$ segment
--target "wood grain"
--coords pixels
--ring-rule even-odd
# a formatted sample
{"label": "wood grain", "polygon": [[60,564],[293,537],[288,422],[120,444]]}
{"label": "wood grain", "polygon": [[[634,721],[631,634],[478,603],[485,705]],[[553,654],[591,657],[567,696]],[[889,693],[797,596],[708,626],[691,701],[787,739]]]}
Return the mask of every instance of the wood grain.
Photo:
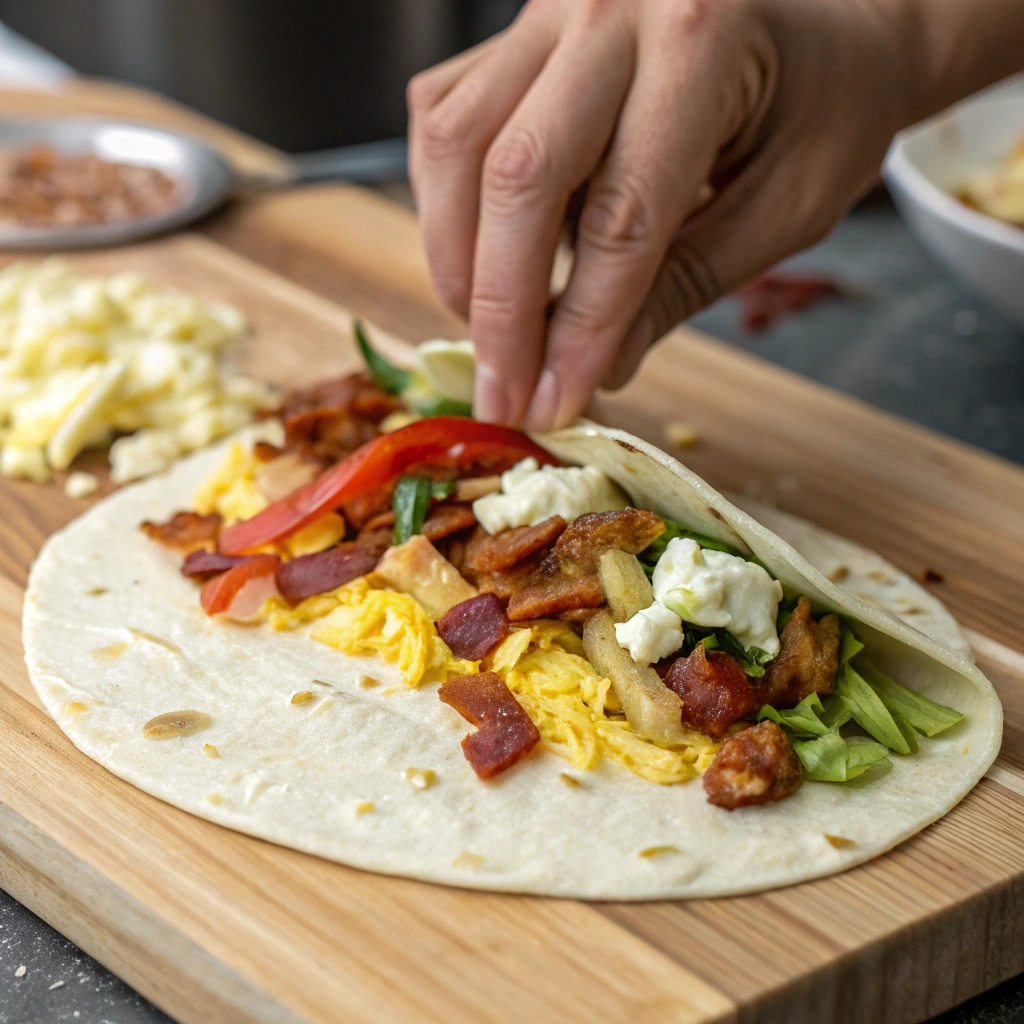
{"label": "wood grain", "polygon": [[[597,1021],[910,1022],[928,1017],[1024,968],[1024,623],[1024,471],[842,397],[707,339],[681,330],[662,344],[629,389],[596,403],[595,414],[665,445],[665,423],[685,419],[701,436],[685,460],[718,486],[754,493],[878,549],[911,573],[931,566],[946,577],[935,589],[967,626],[981,665],[1000,691],[1006,712],[1005,745],[994,772],[949,816],[881,859],[843,875],[759,896],[685,903],[599,904],[464,892],[355,871],[221,829],[149,798],[82,756],[40,710],[21,661],[19,613],[27,567],[43,539],[88,504],[67,499],[59,489],[0,479],[0,851],[0,883],[181,1021]],[[407,339],[462,331],[434,300],[409,214],[355,189],[326,187],[237,206],[188,234],[123,250],[75,255],[76,264],[95,271],[127,267],[245,308],[254,332],[243,359],[245,369],[284,384],[313,379],[354,365],[348,309]],[[270,151],[145,95],[88,83],[69,95],[0,94],[0,110],[105,109],[208,131],[240,161],[274,163]]]}

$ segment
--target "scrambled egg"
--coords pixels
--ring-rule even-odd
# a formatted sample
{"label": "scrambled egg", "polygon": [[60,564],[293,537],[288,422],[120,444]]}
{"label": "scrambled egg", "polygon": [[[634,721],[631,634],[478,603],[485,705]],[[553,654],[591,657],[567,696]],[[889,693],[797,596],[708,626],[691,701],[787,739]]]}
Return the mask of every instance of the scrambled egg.
{"label": "scrambled egg", "polygon": [[[287,631],[311,624],[310,638],[350,656],[375,656],[398,667],[408,688],[443,683],[449,675],[488,671],[497,671],[537,726],[546,747],[567,759],[577,770],[593,769],[605,758],[653,783],[668,784],[683,782],[705,772],[720,745],[694,731],[680,749],[666,749],[637,736],[620,710],[609,679],[602,677],[583,655],[582,641],[566,622],[540,620],[514,627],[509,635],[482,663],[457,658],[441,639],[430,616],[411,595],[384,588],[373,574],[354,580],[332,592],[309,598],[292,607],[279,597],[267,601],[258,617],[276,631]],[[260,464],[250,451],[235,443],[221,467],[203,484],[195,497],[196,512],[219,512],[227,523],[257,513],[267,504],[255,484]],[[287,541],[290,556],[305,544],[316,550],[331,546],[345,532],[342,518],[332,514],[310,525]]]}
{"label": "scrambled egg", "polygon": [[50,259],[38,264],[13,264],[0,271],[0,472],[45,482],[54,470],[66,469],[82,449],[109,444],[113,480],[122,482],[164,469],[172,460],[250,422],[254,410],[271,406],[275,400],[267,385],[221,371],[217,357],[245,332],[244,319],[235,309],[172,289],[158,289],[136,273],[121,273],[106,277],[82,277],[60,260]]}

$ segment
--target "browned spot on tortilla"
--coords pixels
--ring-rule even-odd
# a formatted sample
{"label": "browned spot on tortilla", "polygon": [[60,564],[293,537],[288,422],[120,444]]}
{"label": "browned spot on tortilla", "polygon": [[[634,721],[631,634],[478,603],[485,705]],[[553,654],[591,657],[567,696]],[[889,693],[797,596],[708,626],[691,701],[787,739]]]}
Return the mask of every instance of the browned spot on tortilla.
{"label": "browned spot on tortilla", "polygon": [[143,735],[148,739],[155,739],[160,740],[188,736],[200,731],[209,727],[212,722],[211,717],[205,713],[190,709],[167,713],[157,716],[143,725]]}
{"label": "browned spot on tortilla", "polygon": [[841,849],[848,848],[856,845],[854,841],[841,836],[823,833],[824,837],[834,848]]}
{"label": "browned spot on tortilla", "polygon": [[709,506],[707,509],[708,513],[713,517],[721,521],[724,521],[724,517],[718,510],[714,508]]}
{"label": "browned spot on tortilla", "polygon": [[638,454],[641,454],[637,448],[631,444],[620,439],[615,439],[616,443],[628,451]]}

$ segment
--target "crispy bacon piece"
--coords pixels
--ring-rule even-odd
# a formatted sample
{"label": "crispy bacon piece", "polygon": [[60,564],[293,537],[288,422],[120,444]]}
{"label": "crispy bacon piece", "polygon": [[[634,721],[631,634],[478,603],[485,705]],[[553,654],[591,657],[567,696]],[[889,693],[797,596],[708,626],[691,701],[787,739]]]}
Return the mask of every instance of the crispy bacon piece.
{"label": "crispy bacon piece", "polygon": [[722,651],[706,651],[703,644],[697,644],[689,656],[677,658],[664,678],[665,685],[679,696],[683,702],[682,723],[715,739],[721,738],[732,723],[756,711],[764,702],[735,658]]}
{"label": "crispy bacon piece", "polygon": [[569,610],[587,608],[598,608],[605,602],[599,579],[595,573],[574,578],[557,573],[545,573],[542,569],[533,576],[528,586],[511,596],[507,611],[509,619],[514,622],[531,619],[555,617]]}
{"label": "crispy bacon piece", "polygon": [[475,526],[477,522],[470,505],[462,503],[452,503],[444,502],[436,505],[429,511],[421,531],[431,542],[435,543],[452,535]]}
{"label": "crispy bacon piece", "polygon": [[439,688],[438,697],[479,729],[463,738],[462,748],[473,769],[481,779],[488,779],[508,769],[532,750],[540,738],[538,729],[497,673],[489,672],[451,677]]}
{"label": "crispy bacon piece", "polygon": [[533,556],[504,571],[488,573],[478,577],[474,575],[479,591],[493,593],[505,603],[514,595],[526,588],[538,566],[540,561],[538,557]]}
{"label": "crispy bacon piece", "polygon": [[326,550],[295,558],[283,563],[277,570],[277,586],[283,598],[293,606],[306,598],[331,591],[373,570],[380,557],[373,551],[350,541]]}
{"label": "crispy bacon piece", "polygon": [[503,571],[555,542],[566,528],[566,522],[562,517],[555,515],[534,526],[527,526],[508,529],[492,536],[482,529],[478,530],[468,542],[465,565],[470,572],[482,574]]}
{"label": "crispy bacon piece", "polygon": [[341,509],[347,522],[356,530],[361,530],[368,525],[377,517],[391,511],[394,483],[386,486],[374,488],[364,492],[349,500],[342,503]]}
{"label": "crispy bacon piece", "polygon": [[242,562],[246,561],[248,556],[229,556],[199,548],[189,552],[184,561],[181,568],[182,574],[198,582],[204,582]]}
{"label": "crispy bacon piece", "polygon": [[665,531],[665,522],[654,513],[646,510],[628,508],[624,510],[585,514],[572,521],[559,536],[551,555],[563,573],[576,576],[597,572],[601,554],[608,550],[619,549],[637,555]]}
{"label": "crispy bacon piece", "polygon": [[778,801],[798,790],[802,780],[801,765],[783,729],[774,722],[766,720],[737,734],[725,741],[703,778],[703,784],[710,803],[731,810],[745,806]]}
{"label": "crispy bacon piece", "polygon": [[161,523],[147,521],[141,522],[141,529],[153,540],[167,547],[179,550],[190,551],[201,548],[212,550],[216,548],[222,521],[221,516],[216,512],[204,515],[191,511],[182,511],[174,514],[168,521]]}
{"label": "crispy bacon piece", "polygon": [[810,602],[802,596],[780,635],[781,648],[778,655],[767,665],[759,689],[765,702],[781,708],[794,706],[812,693],[827,694],[834,693],[841,631],[838,615],[827,615],[816,623],[812,617]]}
{"label": "crispy bacon piece", "polygon": [[362,549],[373,554],[378,560],[392,544],[393,538],[393,529],[390,525],[371,530],[365,529],[359,534],[354,543]]}
{"label": "crispy bacon piece", "polygon": [[392,529],[395,522],[395,513],[390,510],[376,514],[362,526],[360,533],[370,533],[383,528]]}
{"label": "crispy bacon piece", "polygon": [[477,661],[483,658],[509,635],[509,622],[499,599],[493,593],[482,593],[468,599],[450,609],[436,624],[438,634],[456,656],[468,660]]}

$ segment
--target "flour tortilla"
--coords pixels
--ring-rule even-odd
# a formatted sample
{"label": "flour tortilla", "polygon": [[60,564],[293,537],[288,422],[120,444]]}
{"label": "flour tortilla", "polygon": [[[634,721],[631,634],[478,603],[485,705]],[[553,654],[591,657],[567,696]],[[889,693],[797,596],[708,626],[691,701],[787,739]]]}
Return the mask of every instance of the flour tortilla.
{"label": "flour tortilla", "polygon": [[[144,537],[137,526],[189,506],[196,487],[223,459],[224,445],[184,460],[163,477],[134,485],[101,502],[48,541],[32,570],[25,604],[24,639],[30,677],[51,715],[79,748],[123,779],[178,807],[233,829],[368,870],[467,887],[595,899],[638,899],[721,896],[782,886],[845,869],[890,848],[945,813],[972,788],[998,753],[1002,712],[992,687],[972,662],[956,624],[933,597],[883,560],[797,519],[762,510],[782,536],[775,535],[670,457],[628,434],[586,425],[537,438],[564,460],[595,465],[620,482],[637,504],[755,552],[788,587],[862,622],[858,632],[881,670],[966,713],[966,719],[907,758],[894,757],[892,772],[865,785],[808,784],[780,804],[727,812],[709,805],[699,781],[664,788],[609,763],[581,773],[551,751],[532,756],[492,783],[478,781],[460,750],[468,725],[437,698],[435,686],[406,691],[391,665],[347,657],[308,638],[308,628],[291,633],[213,622],[200,610],[195,585],[179,575],[176,558]],[[141,726],[156,715],[186,708],[211,715],[211,727],[190,737],[158,741],[143,738]],[[813,567],[832,569],[845,562],[856,588],[879,603],[902,597],[927,614],[907,615],[922,631],[832,584]],[[437,784],[418,790],[404,776],[408,768],[433,770]],[[313,690],[316,700],[293,706],[292,693]],[[364,672],[382,681],[374,690],[357,685]],[[825,835],[851,840],[837,849]],[[577,788],[566,784],[562,772],[580,779]],[[677,851],[640,856],[659,846]]]}

